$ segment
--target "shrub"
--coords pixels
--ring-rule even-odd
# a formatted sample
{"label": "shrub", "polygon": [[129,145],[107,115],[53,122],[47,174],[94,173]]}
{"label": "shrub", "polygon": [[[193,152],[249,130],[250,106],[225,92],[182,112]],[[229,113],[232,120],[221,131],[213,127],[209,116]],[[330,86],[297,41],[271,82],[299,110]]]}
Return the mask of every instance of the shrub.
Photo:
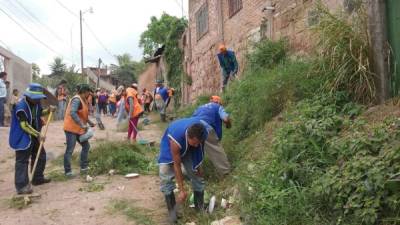
{"label": "shrub", "polygon": [[347,16],[343,16],[332,14],[328,9],[319,4],[317,8],[320,22],[314,29],[319,38],[318,44],[316,46],[316,50],[324,61],[319,68],[321,74],[327,75],[327,81],[326,86],[331,92],[340,91],[347,91],[356,102],[369,103],[375,99],[375,91],[374,74],[371,67],[370,59],[367,23],[367,16],[362,7],[350,20]]}
{"label": "shrub", "polygon": [[248,62],[248,66],[252,71],[260,69],[271,68],[285,61],[286,59],[287,46],[287,42],[283,39],[278,41],[274,41],[267,39],[261,41],[254,44],[253,50],[247,56]]}
{"label": "shrub", "polygon": [[105,142],[100,144],[94,148],[89,155],[91,163],[91,172],[95,175],[108,173],[110,169],[115,169],[118,174],[122,174],[131,173],[135,172],[146,173],[150,172],[153,168],[154,164],[151,159],[146,156],[144,151],[136,145],[125,142]]}
{"label": "shrub", "polygon": [[235,136],[235,143],[242,139],[247,137],[258,129],[264,126],[265,122],[282,112],[286,105],[312,95],[319,89],[321,82],[317,75],[311,73],[312,63],[299,61],[294,61],[282,64],[271,70],[260,70],[256,72],[250,72],[246,74],[244,78],[238,82],[233,83],[228,91],[224,96],[227,107],[227,111],[231,113],[231,116],[234,122],[234,126],[230,132]]}
{"label": "shrub", "polygon": [[[362,107],[349,101],[348,95],[338,93],[334,95],[320,95],[302,101],[297,104],[285,114],[281,127],[274,132],[273,136],[272,145],[265,146],[265,155],[256,161],[256,170],[244,176],[243,185],[246,189],[242,190],[244,204],[242,208],[245,217],[254,224],[390,224],[398,219],[400,204],[400,193],[388,185],[394,177],[400,174],[399,131],[399,120],[390,118],[376,124],[369,124],[357,117],[362,111]],[[251,149],[255,146],[247,146]],[[400,184],[395,182],[398,188]]]}

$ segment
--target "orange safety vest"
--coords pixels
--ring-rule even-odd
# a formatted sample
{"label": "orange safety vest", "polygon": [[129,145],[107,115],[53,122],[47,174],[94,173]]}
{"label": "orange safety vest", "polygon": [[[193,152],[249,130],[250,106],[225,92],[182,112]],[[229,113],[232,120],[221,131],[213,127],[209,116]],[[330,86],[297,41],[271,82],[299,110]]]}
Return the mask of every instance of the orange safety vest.
{"label": "orange safety vest", "polygon": [[72,133],[81,135],[85,133],[85,130],[80,127],[80,125],[75,122],[72,117],[70,113],[71,113],[71,103],[74,98],[79,98],[81,102],[82,107],[77,113],[83,124],[86,124],[88,121],[89,112],[87,102],[82,100],[82,99],[79,95],[75,95],[70,101],[67,107],[66,114],[64,120],[64,131],[67,131]]}
{"label": "orange safety vest", "polygon": [[134,105],[134,108],[131,117],[136,117],[140,116],[140,114],[144,111],[139,103],[137,96],[138,92],[133,88],[127,88],[126,92],[127,92],[126,100],[125,104],[125,108],[128,113],[130,112],[129,97],[132,97]]}
{"label": "orange safety vest", "polygon": [[114,103],[116,103],[116,95],[113,93],[112,93],[109,98],[109,102]]}

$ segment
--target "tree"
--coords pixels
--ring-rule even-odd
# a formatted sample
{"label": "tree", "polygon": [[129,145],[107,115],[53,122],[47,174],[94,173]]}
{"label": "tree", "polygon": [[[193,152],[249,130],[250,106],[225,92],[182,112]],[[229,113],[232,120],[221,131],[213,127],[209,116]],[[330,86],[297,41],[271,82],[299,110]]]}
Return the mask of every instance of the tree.
{"label": "tree", "polygon": [[143,47],[143,55],[152,55],[158,47],[164,44],[166,45],[170,44],[169,48],[170,47],[179,47],[171,42],[178,42],[185,29],[187,26],[187,20],[183,18],[179,18],[163,13],[159,20],[153,16],[150,21],[147,27],[147,30],[142,33],[140,38],[139,47]]}
{"label": "tree", "polygon": [[181,83],[184,71],[183,68],[183,52],[179,46],[179,42],[186,28],[188,23],[185,18],[179,18],[163,13],[159,20],[155,17],[151,17],[151,20],[147,27],[147,30],[141,34],[139,46],[143,48],[143,55],[153,55],[156,49],[162,45],[165,45],[165,49],[164,53],[166,62],[168,67],[167,76],[169,81],[169,85],[175,88],[177,97],[175,102],[178,103],[181,90],[180,82]]}
{"label": "tree", "polygon": [[41,71],[39,66],[35,63],[32,63],[32,77],[34,81],[38,80],[40,77],[40,71]]}
{"label": "tree", "polygon": [[137,75],[142,71],[139,71],[140,67],[140,63],[133,61],[128,53],[126,53],[122,55],[117,55],[118,67],[116,71],[116,75],[118,79],[127,85],[137,81]]}
{"label": "tree", "polygon": [[48,66],[50,66],[51,74],[52,75],[62,75],[67,71],[67,67],[65,63],[64,63],[62,58],[60,57],[55,57],[53,62]]}

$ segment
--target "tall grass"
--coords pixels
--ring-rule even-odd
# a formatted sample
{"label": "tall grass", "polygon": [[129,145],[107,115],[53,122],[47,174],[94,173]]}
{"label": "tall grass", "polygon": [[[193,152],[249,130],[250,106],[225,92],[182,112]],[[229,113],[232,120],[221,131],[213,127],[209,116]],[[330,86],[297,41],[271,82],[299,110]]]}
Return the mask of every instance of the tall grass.
{"label": "tall grass", "polygon": [[326,86],[331,92],[340,91],[345,91],[349,93],[355,101],[363,103],[369,103],[375,100],[375,94],[376,90],[375,83],[375,75],[372,71],[370,61],[370,57],[367,24],[367,16],[362,6],[353,16],[333,14],[326,7],[321,4],[317,4],[316,9],[318,13],[319,23],[313,29],[319,38],[319,40],[316,46],[316,50],[324,61],[319,67],[320,73],[328,76]]}

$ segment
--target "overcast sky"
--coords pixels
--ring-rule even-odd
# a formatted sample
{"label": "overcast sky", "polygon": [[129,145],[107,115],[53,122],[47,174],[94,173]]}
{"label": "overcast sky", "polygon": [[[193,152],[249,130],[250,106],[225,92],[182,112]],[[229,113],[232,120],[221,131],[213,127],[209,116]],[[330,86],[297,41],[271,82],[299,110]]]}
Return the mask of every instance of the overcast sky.
{"label": "overcast sky", "polygon": [[[84,66],[96,66],[99,57],[107,64],[117,63],[112,55],[128,53],[136,60],[140,60],[142,56],[142,51],[138,46],[140,35],[146,28],[151,16],[159,16],[164,12],[178,17],[182,16],[181,4],[182,0],[0,0],[0,22],[1,26],[0,45],[8,49],[29,63],[38,63],[43,75],[49,73],[49,65],[55,56],[61,56],[68,65],[74,64],[80,69],[79,9],[85,11],[92,7],[93,13],[88,12],[84,13],[84,19],[104,46],[97,41],[85,25],[83,26],[84,52]],[[12,18],[20,24],[28,31],[45,44],[41,44],[15,23]],[[184,0],[184,13],[187,14],[187,0]],[[50,46],[52,50],[47,49],[44,45]],[[5,13],[12,17],[11,20]]]}

